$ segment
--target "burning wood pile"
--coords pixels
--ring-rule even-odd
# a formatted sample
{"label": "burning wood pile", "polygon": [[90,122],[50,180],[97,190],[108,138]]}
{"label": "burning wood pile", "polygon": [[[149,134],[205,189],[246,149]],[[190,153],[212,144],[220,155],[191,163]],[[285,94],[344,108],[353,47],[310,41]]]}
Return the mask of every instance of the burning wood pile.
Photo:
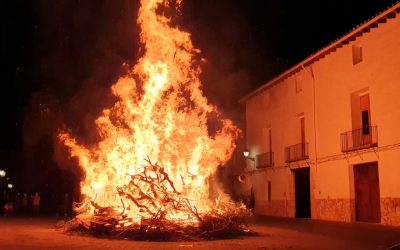
{"label": "burning wood pile", "polygon": [[[183,240],[229,238],[242,235],[248,235],[252,232],[247,228],[246,220],[250,215],[250,211],[242,204],[237,204],[233,210],[233,204],[218,204],[215,209],[206,213],[200,213],[194,203],[185,193],[185,184],[181,192],[177,191],[173,182],[163,168],[147,159],[147,165],[143,167],[142,172],[131,176],[131,180],[127,185],[117,188],[121,203],[122,211],[117,210],[111,206],[102,206],[94,201],[86,202],[76,207],[76,211],[83,213],[67,223],[67,231],[76,231],[76,230],[98,234],[114,236],[139,240]],[[125,204],[124,200],[128,201],[139,209],[139,216],[135,218],[129,217],[126,212],[132,208]],[[85,215],[85,211],[90,206],[94,208],[94,215]]]}
{"label": "burning wood pile", "polygon": [[[58,138],[78,164],[84,174],[79,187],[85,200],[74,209],[78,214],[67,226],[70,230],[78,229],[91,232],[140,239],[172,239],[230,237],[247,232],[244,219],[250,214],[244,206],[233,203],[217,186],[211,187],[212,177],[218,167],[226,164],[231,157],[240,131],[231,120],[224,118],[217,107],[209,103],[203,93],[200,78],[201,70],[200,66],[204,61],[200,56],[200,51],[193,46],[189,33],[181,30],[172,23],[170,16],[180,4],[182,0],[141,0],[137,22],[141,29],[140,38],[143,54],[135,66],[125,65],[127,71],[110,89],[117,99],[112,107],[107,107],[95,121],[98,136],[96,142],[88,142],[75,137],[70,130],[60,132]],[[210,123],[214,129],[209,131]],[[151,162],[154,158],[159,164]]]}

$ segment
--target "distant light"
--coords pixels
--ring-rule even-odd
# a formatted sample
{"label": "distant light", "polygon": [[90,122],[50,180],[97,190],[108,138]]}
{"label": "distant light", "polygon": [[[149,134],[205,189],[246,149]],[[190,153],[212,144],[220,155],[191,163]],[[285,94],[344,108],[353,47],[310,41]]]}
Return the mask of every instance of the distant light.
{"label": "distant light", "polygon": [[11,189],[13,188],[13,184],[9,183],[11,184],[8,184],[8,188]]}
{"label": "distant light", "polygon": [[4,170],[0,170],[0,177],[4,177],[6,175],[6,171]]}

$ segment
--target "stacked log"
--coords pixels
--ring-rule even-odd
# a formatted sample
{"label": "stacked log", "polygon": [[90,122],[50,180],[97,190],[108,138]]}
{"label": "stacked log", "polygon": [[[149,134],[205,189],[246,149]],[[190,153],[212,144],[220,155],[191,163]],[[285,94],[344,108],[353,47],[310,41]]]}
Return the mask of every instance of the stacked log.
{"label": "stacked log", "polygon": [[[177,191],[173,182],[163,168],[147,159],[148,165],[144,167],[142,172],[131,176],[131,180],[126,186],[116,188],[120,196],[123,209],[121,213],[112,207],[105,206],[101,206],[94,201],[88,202],[81,204],[77,210],[81,211],[85,211],[85,206],[91,206],[94,210],[94,214],[87,214],[83,212],[66,224],[67,231],[83,231],[98,235],[106,235],[132,239],[137,240],[182,240],[226,238],[236,237],[242,235],[254,234],[247,227],[246,220],[251,214],[249,210],[242,204],[237,204],[237,209],[224,209],[212,210],[206,213],[199,213],[197,208],[190,199],[183,194]],[[140,210],[140,220],[135,220],[128,216],[125,206],[124,200],[133,204]],[[186,220],[195,221],[197,223],[187,223],[184,221],[176,219],[168,219],[167,214],[172,210],[175,212],[181,212],[187,216]],[[233,207],[230,203],[228,207]]]}

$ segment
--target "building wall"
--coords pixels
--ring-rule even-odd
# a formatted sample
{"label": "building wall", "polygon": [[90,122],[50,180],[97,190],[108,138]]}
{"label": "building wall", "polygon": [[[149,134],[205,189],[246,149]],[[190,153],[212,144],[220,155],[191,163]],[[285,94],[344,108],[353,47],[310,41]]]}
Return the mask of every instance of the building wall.
{"label": "building wall", "polygon": [[[265,149],[263,149],[263,138],[262,134],[263,128],[271,128],[272,150],[274,154],[274,166],[271,168],[257,169],[257,161],[247,159],[247,171],[255,171],[248,179],[251,184],[247,186],[247,194],[252,186],[256,197],[256,203],[255,212],[258,214],[285,216],[293,217],[295,212],[294,207],[294,199],[293,176],[291,170],[286,165],[284,155],[284,148],[301,142],[301,136],[300,117],[304,117],[305,121],[305,141],[309,143],[309,161],[302,160],[289,165],[293,168],[308,166],[310,161],[315,158],[314,149],[314,133],[313,106],[309,105],[313,100],[313,86],[310,72],[304,69],[276,86],[250,100],[246,104],[246,131],[247,147],[251,153],[250,157],[255,158],[257,154],[265,153]],[[266,201],[266,188],[269,180],[271,183],[271,201]],[[303,89],[299,92],[296,92],[296,81],[301,83]]]}
{"label": "building wall", "polygon": [[[381,204],[381,217],[382,223],[400,225],[399,214],[395,213],[391,216],[394,211],[398,211],[400,192],[400,183],[395,176],[400,177],[400,169],[393,166],[400,164],[399,149],[394,147],[388,153],[384,147],[400,143],[400,133],[396,128],[400,120],[400,28],[400,18],[388,19],[387,23],[380,24],[378,28],[372,30],[311,66],[317,83],[316,92],[317,147],[318,153],[318,173],[315,197],[318,205],[314,211],[316,218],[349,221],[355,220],[353,212],[354,196],[353,165],[368,162],[378,161]],[[356,152],[345,157],[349,158],[343,160],[343,156],[336,160],[341,153],[340,142],[340,133],[352,130],[351,94],[368,90],[370,96],[371,124],[378,126],[378,148],[374,150]],[[352,55],[352,45],[362,46],[363,61],[353,66]],[[333,175],[336,178],[328,178]]]}
{"label": "building wall", "polygon": [[[250,159],[245,163],[248,176],[247,188],[252,187],[255,191],[256,202],[255,213],[260,214],[294,217],[295,213],[293,169],[306,166],[310,167],[311,218],[340,221],[355,222],[354,165],[369,162],[378,162],[381,209],[381,223],[391,225],[400,225],[400,132],[398,128],[400,120],[400,47],[400,18],[398,14],[395,18],[391,19],[359,37],[308,66],[301,69],[287,78],[246,101],[246,144],[253,158],[265,150],[262,133],[263,128],[270,128],[272,136],[272,150],[274,154],[274,167],[257,169],[257,162]],[[340,133],[355,129],[358,123],[352,112],[352,97],[368,91],[370,102],[371,124],[378,127],[378,147],[346,153],[341,152]],[[300,126],[299,119],[303,115],[305,119],[305,138],[309,145],[309,159],[285,164],[284,147],[300,143]],[[353,65],[352,52],[353,45],[361,46],[363,59],[360,63]],[[271,201],[266,200],[266,184],[271,181],[272,191]],[[296,82],[301,82],[302,91],[296,93]]]}

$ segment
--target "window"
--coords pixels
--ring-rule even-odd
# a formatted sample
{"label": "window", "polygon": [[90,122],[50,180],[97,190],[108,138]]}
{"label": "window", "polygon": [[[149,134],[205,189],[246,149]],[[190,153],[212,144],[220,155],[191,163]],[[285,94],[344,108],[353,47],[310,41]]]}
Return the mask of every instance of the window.
{"label": "window", "polygon": [[305,126],[304,117],[302,117],[300,118],[301,132],[301,155],[302,157],[306,156],[306,150],[305,133]]}
{"label": "window", "polygon": [[358,64],[358,63],[362,62],[363,58],[362,57],[362,47],[359,45],[353,45],[352,48],[353,64],[354,65]]}
{"label": "window", "polygon": [[365,135],[369,134],[369,117],[368,110],[364,110],[363,112],[362,110],[362,134]]}
{"label": "window", "polygon": [[270,203],[271,199],[271,181],[268,181],[268,200]]}
{"label": "window", "polygon": [[305,122],[304,117],[300,117],[300,125],[301,139],[301,143],[304,144],[305,142]]}
{"label": "window", "polygon": [[260,144],[260,154],[257,155],[256,160],[256,166],[257,168],[266,167],[272,167],[273,165],[273,158],[272,145],[271,128],[267,127],[262,129],[262,134]]}
{"label": "window", "polygon": [[369,134],[370,124],[370,108],[369,93],[360,96],[360,106],[361,114],[362,130],[362,134],[365,135]]}
{"label": "window", "polygon": [[296,76],[298,77],[295,77],[295,81],[296,93],[298,93],[302,91],[302,83],[301,79],[302,80],[300,76]]}
{"label": "window", "polygon": [[371,124],[370,102],[369,97],[369,88],[367,87],[352,93],[351,94],[351,112],[352,126],[352,130],[357,130],[363,128],[364,123],[365,125],[365,119],[363,123],[363,119],[364,119],[368,118],[366,114],[363,115],[363,111],[367,111],[368,109],[368,116],[369,124]]}
{"label": "window", "polygon": [[261,147],[261,151],[262,153],[271,152],[272,150],[272,142],[271,133],[271,129],[270,127],[266,127],[262,129]]}
{"label": "window", "polygon": [[377,125],[372,126],[371,117],[372,117],[370,105],[370,99],[369,88],[367,87],[354,92],[351,95],[351,108],[352,130],[345,132],[341,134],[342,152],[346,152],[354,150],[358,150],[377,146]]}

